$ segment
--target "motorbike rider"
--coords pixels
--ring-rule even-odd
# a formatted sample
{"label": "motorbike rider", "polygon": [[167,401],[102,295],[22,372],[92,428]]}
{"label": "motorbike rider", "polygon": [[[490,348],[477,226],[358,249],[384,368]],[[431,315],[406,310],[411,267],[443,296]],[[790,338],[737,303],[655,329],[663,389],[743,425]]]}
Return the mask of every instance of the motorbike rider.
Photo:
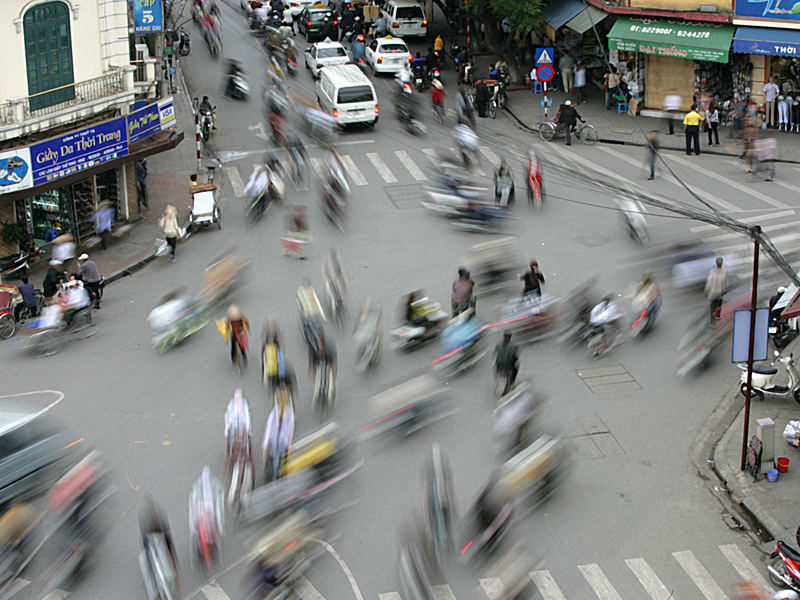
{"label": "motorbike rider", "polygon": [[499,484],[497,475],[493,475],[491,479],[479,496],[476,503],[476,516],[481,532],[487,531],[490,527],[494,526],[498,527],[487,541],[487,548],[494,543],[507,527],[508,521],[508,517],[501,523],[495,523],[505,511],[510,513],[511,508],[507,499],[503,497]]}
{"label": "motorbike rider", "polygon": [[354,19],[352,30],[354,38],[358,36],[363,36],[365,30],[363,21],[360,15],[356,15]]}
{"label": "motorbike rider", "polygon": [[487,85],[482,79],[475,84],[475,102],[479,118],[480,117],[486,117],[488,105],[491,97],[491,94]]}
{"label": "motorbike rider", "polygon": [[463,87],[459,89],[456,101],[457,106],[458,120],[459,124],[470,124],[474,125],[475,121],[474,109],[472,101],[468,91]]}
{"label": "motorbike rider", "polygon": [[275,29],[279,29],[282,24],[282,14],[283,10],[281,7],[280,11],[274,9],[271,11],[266,23],[268,27],[271,27]]}
{"label": "motorbike rider", "polygon": [[442,52],[444,49],[444,43],[441,34],[437,34],[436,39],[435,37],[433,49],[436,51]]}
{"label": "motorbike rider", "polygon": [[463,66],[469,62],[470,57],[468,49],[466,47],[462,47],[454,59],[455,64],[458,66],[460,71],[463,71]]}
{"label": "motorbike rider", "polygon": [[461,151],[477,152],[479,144],[479,139],[476,133],[467,125],[463,123],[458,123],[452,131],[452,135]]}
{"label": "motorbike rider", "polygon": [[473,308],[468,308],[449,321],[441,336],[442,342],[446,353],[452,354],[459,350],[468,350],[480,340],[481,328],[474,316],[475,312]]}
{"label": "motorbike rider", "polygon": [[617,333],[621,330],[619,323],[622,317],[622,315],[616,303],[611,295],[606,295],[591,311],[589,318],[590,324],[594,327],[608,327],[613,333]]}
{"label": "motorbike rider", "polygon": [[365,55],[365,39],[363,34],[359,34],[354,40],[351,44],[351,51],[354,63],[356,63],[360,60],[363,60]]}
{"label": "motorbike rider", "polygon": [[427,317],[425,313],[426,307],[421,296],[421,291],[412,291],[407,297],[405,305],[405,319],[407,323],[417,326],[423,327],[427,330],[434,325]]}
{"label": "motorbike rider", "polygon": [[401,122],[408,124],[417,118],[416,102],[416,98],[411,87],[405,85],[400,88],[401,92],[398,101],[398,116]]}
{"label": "motorbike rider", "polygon": [[243,432],[249,437],[252,429],[251,424],[249,404],[240,389],[237,389],[227,406],[224,418],[224,435],[226,439],[228,449],[231,450],[234,441],[233,436],[235,432],[239,431]]}
{"label": "motorbike rider", "polygon": [[501,185],[510,185],[510,190],[509,197],[513,197],[514,186],[512,173],[507,164],[505,158],[502,158],[500,163],[495,173],[494,182],[495,180],[495,199],[498,203],[501,198]]}
{"label": "motorbike rider", "polygon": [[410,65],[412,73],[420,71],[424,78],[426,72],[426,59],[421,57],[421,53],[418,51],[415,56],[411,61]]}
{"label": "motorbike rider", "polygon": [[199,110],[201,114],[206,113],[210,115],[212,123],[212,129],[216,130],[217,128],[215,109],[211,104],[208,96],[203,96],[202,100],[199,106]]}
{"label": "motorbike rider", "polygon": [[224,533],[225,526],[224,495],[224,488],[218,479],[213,476],[208,466],[204,466],[200,477],[194,484],[190,495],[189,508],[189,520],[190,528],[194,534],[199,536],[201,531],[215,540],[219,540]]}
{"label": "motorbike rider", "polygon": [[237,60],[231,59],[229,62],[227,83],[225,93],[226,97],[233,97],[236,89],[235,79],[237,76],[244,77],[245,72],[241,67]]}
{"label": "motorbike rider", "polygon": [[646,308],[658,294],[660,289],[657,283],[653,278],[652,269],[647,269],[640,280],[634,293],[634,303],[642,306]]}
{"label": "motorbike rider", "polygon": [[319,330],[318,343],[315,352],[310,352],[309,357],[309,367],[312,377],[312,381],[316,380],[317,371],[324,362],[333,373],[335,379],[337,360],[336,350],[334,344],[328,339],[323,330]]}
{"label": "motorbike rider", "polygon": [[348,2],[345,6],[340,18],[339,27],[343,37],[347,32],[352,30],[357,15],[356,11],[353,10],[351,5]]}
{"label": "motorbike rider", "polygon": [[373,39],[385,37],[388,33],[388,26],[387,19],[382,14],[376,21],[373,27]]}
{"label": "motorbike rider", "polygon": [[439,110],[444,116],[444,110],[445,94],[443,86],[439,80],[435,79],[432,82],[432,87],[431,98],[434,110]]}
{"label": "motorbike rider", "polygon": [[559,108],[556,122],[564,129],[566,137],[566,145],[571,145],[571,134],[575,129],[577,121],[580,120],[583,124],[585,121],[579,114],[572,104],[571,100],[567,99]]}
{"label": "motorbike rider", "polygon": [[530,270],[519,277],[523,280],[524,287],[523,290],[523,298],[531,294],[538,297],[541,297],[541,284],[545,284],[545,279],[539,268],[537,260],[531,260],[530,265]]}
{"label": "motorbike rider", "polygon": [[496,373],[501,375],[510,374],[509,388],[513,387],[519,370],[519,350],[516,344],[511,343],[512,334],[509,330],[503,333],[503,342],[495,347],[495,369]]}
{"label": "motorbike rider", "polygon": [[263,165],[255,165],[252,173],[244,189],[245,194],[249,201],[250,207],[257,200],[262,203],[266,202],[264,196],[268,194],[268,190],[270,183],[269,173]]}
{"label": "motorbike rider", "polygon": [[424,60],[429,70],[439,66],[439,59],[434,48],[429,46],[428,52]]}
{"label": "motorbike rider", "polygon": [[243,362],[246,366],[247,358],[248,340],[247,336],[249,329],[249,321],[245,318],[237,305],[233,304],[228,307],[225,323],[225,338],[230,338],[231,348],[231,362],[235,361],[237,351],[241,353]]}
{"label": "motorbike rider", "polygon": [[475,301],[474,292],[475,282],[470,277],[470,272],[465,268],[461,266],[458,270],[458,279],[453,283],[451,293],[451,305],[454,317],[468,309],[475,307]]}
{"label": "motorbike rider", "polygon": [[171,558],[176,573],[177,573],[178,563],[177,553],[175,548],[172,533],[166,515],[158,506],[152,498],[148,497],[146,501],[146,505],[140,515],[140,529],[143,547],[147,548],[148,543],[147,538],[149,534],[162,535]]}
{"label": "motorbike rider", "polygon": [[493,70],[498,72],[500,76],[498,80],[503,82],[507,82],[510,76],[509,68],[506,62],[503,57],[498,57],[498,59],[494,66]]}

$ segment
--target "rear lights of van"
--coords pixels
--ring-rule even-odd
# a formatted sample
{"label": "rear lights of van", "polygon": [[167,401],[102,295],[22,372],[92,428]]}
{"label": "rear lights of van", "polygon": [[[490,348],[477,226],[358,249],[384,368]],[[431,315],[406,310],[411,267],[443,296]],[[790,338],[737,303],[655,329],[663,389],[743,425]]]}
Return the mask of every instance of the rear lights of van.
{"label": "rear lights of van", "polygon": [[375,109],[375,114],[378,115],[379,113],[379,108],[377,104],[376,105],[375,107],[374,111]]}
{"label": "rear lights of van", "polygon": [[339,114],[339,113],[338,109],[334,108],[332,113],[334,118],[338,118]]}
{"label": "rear lights of van", "polygon": [[427,20],[423,20],[422,24],[420,25],[423,27],[427,27],[428,22]]}
{"label": "rear lights of van", "polygon": [[392,25],[392,28],[399,28],[399,24],[398,22],[394,22]]}
{"label": "rear lights of van", "polygon": [[383,62],[383,57],[381,57],[379,56],[376,61],[379,65],[380,64]]}

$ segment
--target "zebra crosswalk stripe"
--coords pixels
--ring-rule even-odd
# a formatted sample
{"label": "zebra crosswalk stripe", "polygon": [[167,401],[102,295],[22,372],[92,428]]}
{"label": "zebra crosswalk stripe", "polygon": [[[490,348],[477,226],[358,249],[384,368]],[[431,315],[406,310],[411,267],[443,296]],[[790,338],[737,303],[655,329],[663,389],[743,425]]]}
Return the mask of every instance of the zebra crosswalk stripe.
{"label": "zebra crosswalk stripe", "polygon": [[297,591],[301,600],[325,600],[321,594],[305,577],[301,577],[298,582]]}
{"label": "zebra crosswalk stripe", "polygon": [[371,162],[382,178],[387,183],[396,183],[397,179],[386,164],[378,154],[374,152],[366,153],[367,158]]}
{"label": "zebra crosswalk stripe", "polygon": [[233,165],[222,167],[229,180],[235,196],[238,198],[244,196],[244,185],[241,176],[237,167]]}
{"label": "zebra crosswalk stripe", "polygon": [[628,566],[653,600],[668,600],[672,595],[643,557],[634,559],[629,559],[625,561]]}
{"label": "zebra crosswalk stripe", "polygon": [[348,175],[353,183],[358,186],[367,185],[367,180],[356,166],[350,155],[345,154],[341,156],[344,165]]}
{"label": "zebra crosswalk stripe", "polygon": [[381,600],[401,600],[401,599],[400,595],[396,592],[388,592],[386,593],[382,593],[378,594],[378,599]]}
{"label": "zebra crosswalk stripe", "polygon": [[604,600],[623,600],[599,566],[595,563],[584,565],[579,565],[578,569],[592,588],[599,599]]}
{"label": "zebra crosswalk stripe", "polygon": [[456,600],[456,599],[449,585],[444,584],[442,585],[436,585],[432,587],[433,596],[434,600]]}
{"label": "zebra crosswalk stripe", "polygon": [[541,595],[543,600],[566,600],[566,598],[549,572],[545,570],[531,571],[529,575],[532,579],[537,587]]}
{"label": "zebra crosswalk stripe", "polygon": [[421,181],[426,179],[426,176],[405,150],[398,150],[393,152],[416,181]]}
{"label": "zebra crosswalk stripe", "polygon": [[[745,217],[736,220],[747,223],[760,223],[781,218],[793,216],[796,212],[793,210],[786,210],[784,211],[777,211],[773,213],[763,213],[755,216]],[[691,227],[690,226],[689,231],[695,233],[719,229],[719,226],[710,224],[705,224]]]}
{"label": "zebra crosswalk stripe", "polygon": [[[730,239],[741,239],[744,241],[748,241],[749,237],[742,233],[733,232],[707,237],[700,238],[705,242],[709,243],[722,241]],[[797,228],[798,224],[795,222],[787,222],[781,224],[770,226],[764,229],[763,232],[771,236],[778,230]]]}
{"label": "zebra crosswalk stripe", "polygon": [[209,600],[230,600],[230,597],[216,582],[212,581],[202,587],[201,591],[205,596]]}
{"label": "zebra crosswalk stripe", "polygon": [[480,146],[479,149],[482,154],[483,154],[492,165],[494,168],[500,165],[501,159],[489,148],[485,146]]}
{"label": "zebra crosswalk stripe", "polygon": [[479,582],[486,595],[489,600],[497,600],[501,598],[505,590],[505,587],[499,578],[481,578]]}
{"label": "zebra crosswalk stripe", "polygon": [[761,574],[760,570],[755,567],[745,556],[735,543],[734,544],[720,545],[719,549],[741,577],[746,580],[752,580],[759,584],[770,596],[774,594],[774,590],[767,581]]}
{"label": "zebra crosswalk stripe", "polygon": [[52,591],[42,598],[42,600],[63,600],[67,598],[70,594],[70,592],[63,590],[57,589]]}
{"label": "zebra crosswalk stripe", "polygon": [[673,552],[673,557],[677,560],[686,573],[700,590],[706,600],[727,600],[728,597],[715,581],[709,573],[691,551]]}

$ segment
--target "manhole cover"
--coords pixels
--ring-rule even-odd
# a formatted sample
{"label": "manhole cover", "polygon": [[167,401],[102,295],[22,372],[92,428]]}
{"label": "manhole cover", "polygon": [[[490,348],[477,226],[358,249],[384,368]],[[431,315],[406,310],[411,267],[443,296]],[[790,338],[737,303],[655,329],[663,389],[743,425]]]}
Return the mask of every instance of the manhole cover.
{"label": "manhole cover", "polygon": [[590,460],[624,455],[625,451],[600,417],[593,415],[586,415],[578,419],[586,434],[576,435],[565,438],[565,443],[571,454],[579,460],[586,459]]}
{"label": "manhole cover", "polygon": [[411,185],[389,186],[384,188],[387,195],[397,209],[411,209],[419,207],[424,195],[422,184],[413,184]]}
{"label": "manhole cover", "polygon": [[613,393],[617,392],[632,391],[642,389],[640,384],[632,377],[622,365],[613,365],[613,366],[583,369],[577,371],[578,375],[594,394]]}
{"label": "manhole cover", "polygon": [[604,245],[609,241],[607,239],[599,236],[588,236],[586,237],[582,237],[576,238],[577,241],[584,245],[588,247],[598,247]]}

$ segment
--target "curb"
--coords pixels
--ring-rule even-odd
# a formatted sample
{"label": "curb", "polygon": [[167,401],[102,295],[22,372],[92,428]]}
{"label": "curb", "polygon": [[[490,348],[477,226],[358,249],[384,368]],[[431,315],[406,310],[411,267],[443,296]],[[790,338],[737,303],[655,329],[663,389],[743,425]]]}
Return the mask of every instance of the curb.
{"label": "curb", "polygon": [[151,254],[141,259],[137,260],[105,277],[104,280],[106,285],[133,274],[139,271],[156,258],[155,254]]}

